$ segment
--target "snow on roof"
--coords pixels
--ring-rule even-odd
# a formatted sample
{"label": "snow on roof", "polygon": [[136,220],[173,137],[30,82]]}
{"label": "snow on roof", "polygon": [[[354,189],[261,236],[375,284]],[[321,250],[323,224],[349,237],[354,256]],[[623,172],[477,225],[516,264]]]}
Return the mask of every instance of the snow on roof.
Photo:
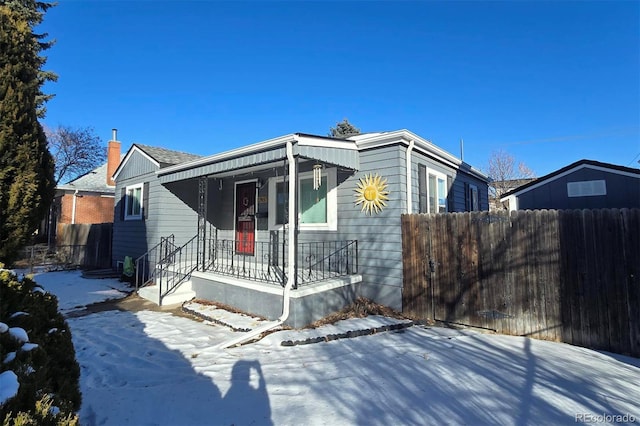
{"label": "snow on roof", "polygon": [[65,184],[59,185],[55,188],[61,190],[73,190],[108,193],[114,194],[114,187],[107,185],[107,163],[106,163],[80,176]]}

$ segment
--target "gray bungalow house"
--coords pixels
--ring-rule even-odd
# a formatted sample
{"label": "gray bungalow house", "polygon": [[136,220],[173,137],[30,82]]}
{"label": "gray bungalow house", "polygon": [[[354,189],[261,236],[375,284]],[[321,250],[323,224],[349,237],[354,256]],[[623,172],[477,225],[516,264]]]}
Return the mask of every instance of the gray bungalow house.
{"label": "gray bungalow house", "polygon": [[611,208],[640,208],[640,169],[631,168],[592,160],[583,159],[564,167],[503,194],[501,201],[507,205],[510,211],[517,210],[552,209],[588,209]]}
{"label": "gray bungalow house", "polygon": [[407,130],[362,134],[344,140],[298,133],[287,135],[207,157],[188,158],[184,155],[134,144],[115,173],[116,193],[121,195],[115,209],[113,260],[119,264],[127,255],[136,260],[138,284],[152,284],[139,289],[139,294],[158,303],[174,303],[196,297],[228,305],[243,311],[300,327],[347,306],[360,295],[401,311],[403,282],[401,213],[438,213],[488,209],[488,178],[482,173],[428,141]]}

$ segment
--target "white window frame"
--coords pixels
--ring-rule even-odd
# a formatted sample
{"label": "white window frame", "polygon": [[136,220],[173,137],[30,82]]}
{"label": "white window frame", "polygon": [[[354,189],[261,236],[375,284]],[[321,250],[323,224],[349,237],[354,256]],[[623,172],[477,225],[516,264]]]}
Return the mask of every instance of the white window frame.
{"label": "white window frame", "polygon": [[[448,198],[449,192],[447,175],[443,173],[433,169],[427,167],[426,173],[427,173],[426,179],[427,199],[427,209],[428,213],[440,213],[439,211],[431,212],[431,206],[429,201],[430,197],[430,193],[429,176],[432,175],[437,178],[441,178],[444,182],[445,192],[444,200],[445,198],[444,208],[444,212],[448,212]],[[437,193],[435,198],[436,202],[436,211],[438,208],[438,195]]]}
{"label": "white window frame", "polygon": [[606,180],[592,180],[591,181],[587,181],[567,182],[567,196],[570,198],[584,197],[595,196],[607,196]]}
{"label": "white window frame", "polygon": [[[337,230],[337,170],[334,168],[324,168],[322,174],[322,176],[327,178],[327,223],[317,223],[311,224],[299,222],[298,226],[300,230],[322,230],[333,231]],[[274,177],[269,179],[269,191],[268,210],[269,208],[268,218],[269,230],[282,230],[284,225],[280,224],[276,224],[277,208],[277,183],[285,182],[284,176]],[[300,192],[300,181],[306,179],[313,178],[313,171],[308,172],[299,173],[296,188]],[[300,210],[298,205],[298,219],[300,222]],[[300,196],[298,196],[298,203],[299,205]]]}
{"label": "white window frame", "polygon": [[[134,220],[142,220],[144,212],[143,213],[144,205],[144,183],[132,185],[125,187],[125,210],[124,219],[125,221]],[[137,189],[140,189],[139,212],[138,214],[129,214],[129,206],[132,200],[132,196],[129,192]]]}

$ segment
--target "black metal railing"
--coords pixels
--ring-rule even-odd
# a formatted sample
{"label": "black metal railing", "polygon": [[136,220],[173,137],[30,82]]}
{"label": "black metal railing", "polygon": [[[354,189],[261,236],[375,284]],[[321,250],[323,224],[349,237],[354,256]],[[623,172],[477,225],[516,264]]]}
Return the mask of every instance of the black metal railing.
{"label": "black metal railing", "polygon": [[167,237],[161,237],[160,242],[135,260],[135,280],[136,292],[141,287],[154,282],[158,270],[158,266],[169,261],[169,254],[173,252],[176,248],[174,235],[173,234]]}
{"label": "black metal railing", "polygon": [[[287,241],[278,233],[272,232],[268,241],[248,243],[244,241],[217,238],[217,233],[209,232],[206,239],[197,235],[181,246],[175,246],[173,235],[161,239],[160,243],[136,260],[136,290],[141,286],[150,283],[158,285],[159,301],[183,282],[189,279],[194,271],[199,270],[283,287],[287,279]],[[302,242],[297,245],[297,265],[294,288],[323,280],[358,274],[358,240],[342,241]]]}
{"label": "black metal railing", "polygon": [[282,246],[275,240],[264,242],[254,242],[252,246],[247,249],[247,244],[243,241],[220,239],[213,241],[212,250],[213,259],[209,270],[216,273],[245,279],[273,284],[284,285],[285,279],[285,266]]}
{"label": "black metal railing", "polygon": [[[246,243],[233,240],[218,239],[212,242],[212,253],[213,257],[209,271],[239,278],[284,286],[286,282],[287,264],[287,241],[272,237],[269,241],[253,243],[253,251],[247,254]],[[297,252],[297,270],[295,287],[315,282],[354,274],[358,273],[358,251],[357,240],[340,241],[310,242],[298,243]]]}
{"label": "black metal railing", "polygon": [[357,240],[341,241],[307,242],[298,244],[297,256],[298,262],[296,282],[298,286],[328,279],[352,275],[358,273],[358,244]]}
{"label": "black metal railing", "polygon": [[198,267],[197,255],[198,251],[198,236],[196,235],[183,245],[168,253],[166,257],[156,267],[157,270],[155,280],[158,286],[160,306],[162,303],[162,298],[191,277],[191,275]]}

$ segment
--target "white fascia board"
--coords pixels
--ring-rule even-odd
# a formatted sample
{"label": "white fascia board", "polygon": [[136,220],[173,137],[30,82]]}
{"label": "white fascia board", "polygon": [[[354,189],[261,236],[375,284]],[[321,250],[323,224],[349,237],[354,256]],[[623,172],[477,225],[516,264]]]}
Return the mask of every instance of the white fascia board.
{"label": "white fascia board", "polygon": [[230,158],[238,157],[260,151],[266,150],[285,145],[287,141],[296,141],[296,135],[292,134],[281,136],[281,137],[253,144],[214,155],[201,158],[188,162],[178,164],[161,169],[155,172],[158,175],[163,175],[192,168],[198,167],[217,162],[226,160]]}
{"label": "white fascia board", "polygon": [[582,166],[595,170],[602,171],[614,174],[640,179],[640,174],[627,172],[625,171],[614,169],[599,166],[587,164],[585,164]]}
{"label": "white fascia board", "polygon": [[343,141],[330,140],[325,138],[320,137],[316,137],[304,135],[298,135],[297,138],[298,145],[303,146],[312,146],[341,149],[358,150],[358,147],[355,141],[353,141],[346,139]]}
{"label": "white fascia board", "polygon": [[[461,169],[463,161],[429,141],[419,136],[408,130],[404,129],[402,130],[377,134],[370,137],[363,136],[355,141],[359,149],[375,148],[400,142],[408,145],[412,139],[415,144],[415,149],[429,155],[434,157],[439,161],[456,169]],[[469,169],[463,170],[481,179],[488,181],[488,176],[469,165]]]}
{"label": "white fascia board", "polygon": [[146,153],[135,145],[135,143],[120,163],[113,175],[112,178],[115,181],[117,177],[120,173],[126,163],[130,158],[135,151],[139,153],[157,167],[160,167],[160,164]]}
{"label": "white fascia board", "polygon": [[[588,164],[580,164],[564,172],[546,179],[541,180],[533,185],[511,194],[510,196],[517,197],[525,193],[564,177],[581,169],[586,168],[609,173],[640,179],[640,175],[619,170],[599,166]],[[501,202],[506,200],[509,196],[500,198]]]}
{"label": "white fascia board", "polygon": [[360,149],[365,149],[378,147],[392,144],[402,142],[408,145],[412,139],[417,147],[423,151],[452,166],[458,168],[462,161],[432,143],[405,129],[396,131],[385,133],[367,138],[358,139],[356,142]]}

